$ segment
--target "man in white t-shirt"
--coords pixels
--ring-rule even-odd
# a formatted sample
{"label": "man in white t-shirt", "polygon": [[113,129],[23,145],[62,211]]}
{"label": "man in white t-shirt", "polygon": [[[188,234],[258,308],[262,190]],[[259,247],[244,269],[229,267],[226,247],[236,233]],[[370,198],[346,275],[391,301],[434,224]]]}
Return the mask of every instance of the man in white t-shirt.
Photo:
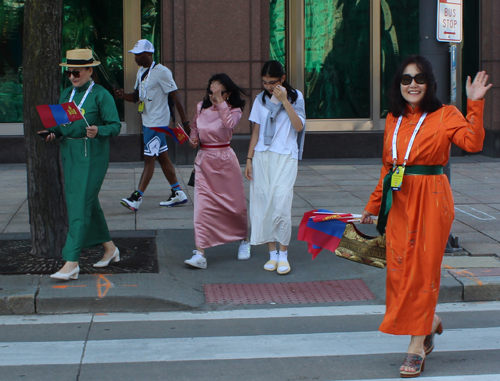
{"label": "man in white t-shirt", "polygon": [[125,94],[122,88],[115,91],[116,96],[130,102],[139,103],[138,110],[142,117],[144,144],[144,169],[137,190],[128,198],[122,199],[120,203],[131,210],[137,211],[142,201],[143,195],[154,173],[155,163],[157,157],[163,172],[172,188],[169,200],[159,203],[163,207],[170,207],[187,203],[187,197],[181,189],[176,176],[175,169],[169,158],[165,133],[153,131],[152,127],[163,127],[169,125],[171,116],[168,99],[169,94],[174,102],[188,136],[190,132],[190,127],[177,94],[177,87],[169,68],[153,61],[154,46],[150,41],[142,39],[137,42],[133,49],[128,52],[135,54],[135,61],[139,66],[134,93]]}

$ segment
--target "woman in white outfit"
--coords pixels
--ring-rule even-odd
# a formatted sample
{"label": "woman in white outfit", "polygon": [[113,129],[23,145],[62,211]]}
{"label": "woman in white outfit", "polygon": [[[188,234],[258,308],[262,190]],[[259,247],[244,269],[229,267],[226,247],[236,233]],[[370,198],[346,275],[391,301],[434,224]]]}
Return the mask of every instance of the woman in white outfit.
{"label": "woman in white outfit", "polygon": [[[277,61],[267,61],[261,72],[262,83],[265,90],[255,98],[249,120],[255,123],[251,138],[246,162],[245,177],[250,180],[250,220],[252,228],[250,241],[251,245],[267,244],[270,255],[269,261],[263,266],[266,271],[276,271],[282,275],[290,272],[291,268],[288,260],[287,251],[291,236],[291,211],[293,195],[293,187],[296,179],[299,154],[299,147],[297,143],[297,136],[305,127],[305,120],[304,99],[301,92],[291,87],[286,81],[286,77],[282,65]],[[279,242],[279,254],[276,248]]]}

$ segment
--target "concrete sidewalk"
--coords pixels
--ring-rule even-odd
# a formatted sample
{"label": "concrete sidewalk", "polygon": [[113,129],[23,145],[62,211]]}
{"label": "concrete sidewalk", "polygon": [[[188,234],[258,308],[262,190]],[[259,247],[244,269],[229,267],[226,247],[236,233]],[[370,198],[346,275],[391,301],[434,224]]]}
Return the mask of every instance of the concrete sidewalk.
{"label": "concrete sidewalk", "polygon": [[[247,261],[236,260],[238,243],[231,243],[207,250],[208,268],[204,270],[191,269],[183,264],[184,259],[189,258],[194,247],[193,224],[193,188],[186,186],[192,167],[177,167],[178,177],[183,188],[189,194],[189,204],[173,208],[158,208],[159,201],[165,201],[169,194],[169,186],[158,167],[139,211],[135,214],[119,204],[120,199],[128,197],[138,184],[142,169],[142,163],[111,163],[100,194],[100,200],[113,236],[134,236],[149,231],[156,232],[159,267],[159,274],[81,275],[77,281],[58,283],[46,276],[34,275],[0,275],[0,314],[11,314],[124,311],[139,311],[192,309],[251,308],[253,305],[211,304],[206,302],[203,286],[214,284],[293,284],[354,279],[362,279],[374,297],[357,303],[380,304],[384,302],[385,274],[382,270],[344,260],[327,251],[322,252],[315,261],[311,261],[306,244],[293,238],[289,249],[292,272],[284,277],[261,269],[268,256],[265,246],[252,247],[252,257]],[[444,257],[440,302],[500,300],[500,159],[477,156],[452,158],[452,186],[456,207],[456,214],[452,232],[463,249],[454,256]],[[293,237],[297,237],[297,228],[304,212],[320,207],[341,212],[361,213],[378,180],[380,169],[380,159],[336,159],[330,160],[301,161],[295,188],[292,213],[294,228]],[[28,207],[26,197],[26,165],[0,164],[0,192],[3,201],[0,213],[0,239],[20,239],[29,237]],[[367,234],[377,235],[373,226],[361,226]],[[245,184],[248,193],[248,180]],[[353,302],[335,302],[344,304]]]}

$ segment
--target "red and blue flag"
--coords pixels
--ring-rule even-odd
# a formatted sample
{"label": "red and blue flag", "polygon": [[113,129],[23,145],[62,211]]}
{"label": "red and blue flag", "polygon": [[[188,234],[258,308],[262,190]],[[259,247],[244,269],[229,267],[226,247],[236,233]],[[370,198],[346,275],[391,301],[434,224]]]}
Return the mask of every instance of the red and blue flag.
{"label": "red and blue flag", "polygon": [[189,137],[180,125],[175,126],[173,129],[168,126],[160,127],[147,127],[155,131],[169,134],[177,143],[182,144],[186,141],[189,140]]}
{"label": "red and blue flag", "polygon": [[[324,249],[334,252],[339,245],[347,224],[347,219],[352,217],[337,215],[333,212],[321,209],[310,211],[305,213],[299,227],[298,240],[305,241],[308,243],[308,251],[313,255],[313,259]],[[332,217],[326,218],[329,216],[335,216],[338,218]]]}
{"label": "red and blue flag", "polygon": [[80,111],[74,102],[70,102],[54,105],[40,105],[36,106],[38,112],[45,128],[48,129],[56,126],[70,123],[84,118]]}

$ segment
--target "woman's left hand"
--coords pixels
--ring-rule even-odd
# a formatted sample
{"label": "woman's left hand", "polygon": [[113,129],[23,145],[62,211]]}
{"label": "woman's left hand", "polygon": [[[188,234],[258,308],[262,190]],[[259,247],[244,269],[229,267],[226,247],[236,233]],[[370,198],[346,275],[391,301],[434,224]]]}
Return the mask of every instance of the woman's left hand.
{"label": "woman's left hand", "polygon": [[282,86],[279,85],[275,87],[273,91],[273,95],[283,104],[287,99],[287,93],[286,89]]}
{"label": "woman's left hand", "polygon": [[466,87],[466,91],[468,99],[473,100],[473,101],[483,99],[486,93],[494,84],[488,84],[488,76],[485,71],[481,71],[476,74],[475,80],[471,83],[471,78],[469,75],[467,78]]}
{"label": "woman's left hand", "polygon": [[87,137],[90,138],[95,138],[97,136],[98,132],[98,127],[94,125],[90,126],[89,126],[85,129],[87,129]]}

